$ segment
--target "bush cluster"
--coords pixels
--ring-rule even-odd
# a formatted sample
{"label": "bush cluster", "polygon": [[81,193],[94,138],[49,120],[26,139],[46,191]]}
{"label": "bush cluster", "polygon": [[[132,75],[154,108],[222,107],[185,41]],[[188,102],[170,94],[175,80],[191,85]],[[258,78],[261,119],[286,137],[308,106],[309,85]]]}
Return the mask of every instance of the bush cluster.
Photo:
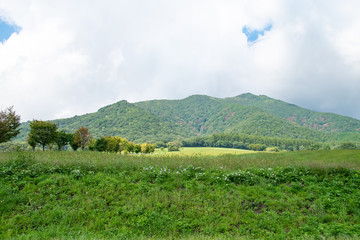
{"label": "bush cluster", "polygon": [[124,138],[113,136],[108,136],[100,138],[90,144],[89,146],[89,150],[95,150],[101,152],[114,152],[123,153],[121,152],[128,153],[151,153],[155,151],[155,146],[156,145],[147,143],[139,144],[134,143]]}

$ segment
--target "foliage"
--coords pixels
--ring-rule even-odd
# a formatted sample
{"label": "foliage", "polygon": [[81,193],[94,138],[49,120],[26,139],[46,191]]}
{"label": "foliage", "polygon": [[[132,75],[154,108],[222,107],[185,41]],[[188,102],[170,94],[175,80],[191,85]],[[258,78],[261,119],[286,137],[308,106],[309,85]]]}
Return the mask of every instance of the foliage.
{"label": "foliage", "polygon": [[262,144],[249,144],[249,148],[250,150],[259,151],[265,151],[266,149],[266,145]]}
{"label": "foliage", "polygon": [[179,151],[182,146],[182,142],[178,140],[175,140],[175,141],[167,143],[167,147],[169,152],[175,151]]}
{"label": "foliage", "polygon": [[30,122],[30,130],[28,143],[33,147],[34,143],[35,142],[41,145],[44,152],[46,144],[47,145],[49,145],[55,142],[57,135],[57,128],[56,124],[48,122],[36,120]]}
{"label": "foliage", "polygon": [[[360,195],[358,188],[360,181],[360,173],[359,150],[328,151],[298,152],[244,155],[244,161],[238,156],[206,157],[177,157],[129,156],[86,151],[82,152],[8,153],[0,153],[0,239],[216,239],[359,239]],[[357,166],[335,167],[328,163],[334,160],[339,161],[339,166],[352,159]],[[285,161],[273,161],[278,158],[287,160],[286,165],[277,165]],[[242,164],[258,164],[249,168]],[[266,163],[274,166],[262,166]]]}
{"label": "foliage", "polygon": [[80,148],[80,144],[79,141],[75,141],[75,136],[76,135],[72,134],[69,136],[70,142],[69,140],[69,144],[73,150],[73,151],[77,151],[78,148]]}
{"label": "foliage", "polygon": [[55,142],[57,145],[59,151],[61,151],[65,145],[66,146],[70,142],[73,137],[73,135],[65,132],[63,129],[62,131],[58,131],[56,137]]}
{"label": "foliage", "polygon": [[268,148],[267,151],[274,152],[279,152],[280,151],[278,147],[271,147],[273,148]]}
{"label": "foliage", "polygon": [[[245,106],[258,108],[268,113],[286,120],[301,126],[319,131],[330,133],[335,132],[334,134],[329,134],[337,138],[337,133],[341,132],[345,133],[358,132],[360,131],[360,120],[331,113],[321,113],[308,110],[295,105],[291,104],[262,95],[258,96],[249,93],[226,99],[228,102],[240,104]],[[328,136],[325,138],[333,138]]]}
{"label": "foliage", "polygon": [[[166,142],[170,142],[176,139],[192,138],[198,136],[209,136],[215,133],[237,133],[286,139],[306,139],[318,142],[328,142],[334,147],[337,143],[347,141],[360,142],[360,120],[333,114],[315,112],[290,104],[263,96],[257,96],[250,94],[244,94],[236,97],[222,99],[206,96],[196,95],[180,100],[158,100],[130,103],[123,101],[101,108],[97,112],[54,121],[60,129],[70,132],[76,131],[79,126],[86,126],[96,138],[107,136],[121,136],[137,143],[148,142],[157,143],[160,148]],[[23,123],[23,129],[18,138],[22,138],[25,142],[28,129],[28,123]],[[226,142],[228,148],[233,143]]]}
{"label": "foliage", "polygon": [[34,152],[37,144],[37,143],[34,138],[27,137],[29,138],[27,138],[27,142],[31,147]]}
{"label": "foliage", "polygon": [[13,112],[13,107],[10,107],[4,111],[0,111],[0,143],[6,142],[15,137],[19,134],[20,130],[19,131],[20,121],[20,116],[16,114],[14,110]]}
{"label": "foliage", "polygon": [[155,146],[154,144],[144,143],[142,144],[141,145],[141,152],[144,153],[153,153],[155,150]]}
{"label": "foliage", "polygon": [[120,145],[123,146],[123,144],[121,144],[122,140],[120,137],[113,137],[107,136],[109,137],[105,137],[107,143],[106,146],[106,151],[109,152],[122,152],[124,149],[124,147],[120,148]]}
{"label": "foliage", "polygon": [[95,143],[95,150],[100,151],[98,152],[103,152],[107,150],[107,143],[108,143],[105,137],[103,137],[98,139],[97,139]]}
{"label": "foliage", "polygon": [[88,149],[91,151],[95,151],[96,149],[95,148],[96,140],[93,138],[92,138],[89,143],[88,145]]}
{"label": "foliage", "polygon": [[261,146],[264,151],[268,147],[277,147],[283,150],[291,150],[289,151],[308,149],[313,150],[317,150],[321,147],[319,143],[312,141],[304,139],[296,139],[278,138],[262,136],[252,135],[237,133],[220,133],[209,136],[198,137],[182,140],[183,146],[190,147],[223,147],[228,148],[249,149],[253,150],[254,144],[262,145]]}
{"label": "foliage", "polygon": [[141,151],[141,145],[139,144],[134,144],[134,145],[133,149],[134,153],[140,153]]}
{"label": "foliage", "polygon": [[97,139],[95,142],[94,149],[100,152],[105,152],[103,151],[110,152],[117,152],[121,153],[124,151],[127,153],[137,153],[141,152],[141,146],[132,142],[131,142],[124,138],[111,136],[108,136]]}
{"label": "foliage", "polygon": [[92,137],[88,129],[89,128],[84,127],[80,127],[75,133],[73,136],[73,142],[79,146],[83,151],[85,148],[90,142],[92,138]]}
{"label": "foliage", "polygon": [[316,150],[319,150],[321,147],[321,145],[317,143],[315,143],[311,144],[308,148],[310,150],[314,150],[312,151]]}
{"label": "foliage", "polygon": [[342,143],[339,147],[339,149],[347,149],[351,150],[353,149],[357,149],[357,148],[356,144],[355,144],[351,142],[344,142],[346,143]]}
{"label": "foliage", "polygon": [[161,141],[156,141],[155,145],[156,145],[157,148],[161,148],[162,147],[166,148],[167,146],[167,144],[165,142]]}

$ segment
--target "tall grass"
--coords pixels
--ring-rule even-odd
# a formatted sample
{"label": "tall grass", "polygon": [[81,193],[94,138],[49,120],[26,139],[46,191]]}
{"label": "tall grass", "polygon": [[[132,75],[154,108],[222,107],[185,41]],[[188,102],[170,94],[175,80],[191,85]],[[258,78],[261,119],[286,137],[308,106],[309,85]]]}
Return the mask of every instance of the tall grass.
{"label": "tall grass", "polygon": [[40,152],[0,153],[0,239],[247,239],[251,238],[264,239],[285,239],[360,238],[360,151],[319,151],[314,152],[264,153],[243,155],[203,156],[181,156],[123,155],[92,152]]}
{"label": "tall grass", "polygon": [[[122,155],[114,153],[104,153],[87,151],[83,152],[58,152],[54,151],[42,152],[28,152],[22,153],[42,164],[50,165],[69,166],[77,165],[82,166],[89,166],[104,169],[135,169],[150,165],[155,166],[165,166],[174,169],[180,166],[192,165],[196,167],[215,168],[222,168],[231,170],[262,167],[277,167],[300,166],[318,168],[349,168],[360,169],[360,150],[324,150],[320,151],[307,151],[274,153],[258,153],[238,155],[227,154],[218,156],[196,155],[152,155],[148,154],[140,155]],[[0,162],[8,161],[17,157],[19,153],[14,152],[10,153],[0,153]]]}

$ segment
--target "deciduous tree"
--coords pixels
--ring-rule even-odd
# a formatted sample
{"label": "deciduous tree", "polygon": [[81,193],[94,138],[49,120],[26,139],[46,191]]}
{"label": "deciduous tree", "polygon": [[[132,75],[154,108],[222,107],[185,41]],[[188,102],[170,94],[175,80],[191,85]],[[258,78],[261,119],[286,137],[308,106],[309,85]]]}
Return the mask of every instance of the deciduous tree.
{"label": "deciduous tree", "polygon": [[346,143],[342,143],[339,148],[340,149],[345,149],[350,150],[357,149],[357,147],[354,143],[350,142],[344,142]]}
{"label": "deciduous tree", "polygon": [[31,146],[33,151],[35,151],[35,146],[36,148],[37,142],[32,138],[28,137],[27,140],[28,144]]}
{"label": "deciduous tree", "polygon": [[168,150],[169,152],[174,151],[179,151],[182,146],[182,142],[178,141],[180,140],[175,140],[175,141],[167,143]]}
{"label": "deciduous tree", "polygon": [[142,144],[141,145],[141,152],[144,153],[151,153],[155,151],[155,146],[154,144],[144,143]]}
{"label": "deciduous tree", "polygon": [[28,142],[31,146],[34,146],[30,144],[34,142],[37,143],[41,145],[43,149],[43,151],[45,150],[45,146],[54,143],[57,135],[57,128],[56,124],[44,121],[35,120],[30,122],[30,130]]}
{"label": "deciduous tree", "polygon": [[92,138],[92,137],[87,127],[81,127],[75,132],[74,136],[74,140],[73,138],[74,143],[76,143],[80,146],[83,151],[87,145],[88,145]]}
{"label": "deciduous tree", "polygon": [[75,134],[69,134],[71,135],[69,143],[71,147],[74,151],[78,151],[76,150],[80,147],[79,143],[74,141],[74,138]]}
{"label": "deciduous tree", "polygon": [[95,143],[95,149],[100,152],[106,151],[107,147],[107,139],[106,141],[105,137],[104,137],[97,139]]}
{"label": "deciduous tree", "polygon": [[134,147],[134,149],[133,149],[135,153],[140,153],[141,151],[141,145],[139,144],[135,144]]}
{"label": "deciduous tree", "polygon": [[0,143],[6,142],[10,140],[12,138],[18,135],[20,130],[18,129],[20,125],[20,116],[16,114],[14,110],[13,112],[13,107],[10,107],[4,111],[0,111]]}
{"label": "deciduous tree", "polygon": [[55,142],[57,145],[59,151],[61,151],[65,145],[66,146],[71,141],[72,135],[68,133],[67,133],[63,130],[58,132],[57,131],[57,135],[55,141]]}

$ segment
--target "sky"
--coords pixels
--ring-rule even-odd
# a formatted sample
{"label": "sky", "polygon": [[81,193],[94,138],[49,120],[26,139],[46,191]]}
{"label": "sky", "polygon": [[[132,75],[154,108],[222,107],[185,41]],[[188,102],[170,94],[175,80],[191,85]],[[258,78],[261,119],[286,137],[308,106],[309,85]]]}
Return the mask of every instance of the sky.
{"label": "sky", "polygon": [[305,0],[301,1],[289,0],[133,0],[56,1],[40,0],[0,0],[0,111],[12,105],[23,121],[36,119],[47,120],[69,117],[95,111],[101,107],[122,100],[133,102],[157,99],[180,99],[195,94],[203,94],[222,98],[235,96],[248,92],[258,95],[265,95],[317,111],[332,112],[360,119],[360,13],[360,0]]}

